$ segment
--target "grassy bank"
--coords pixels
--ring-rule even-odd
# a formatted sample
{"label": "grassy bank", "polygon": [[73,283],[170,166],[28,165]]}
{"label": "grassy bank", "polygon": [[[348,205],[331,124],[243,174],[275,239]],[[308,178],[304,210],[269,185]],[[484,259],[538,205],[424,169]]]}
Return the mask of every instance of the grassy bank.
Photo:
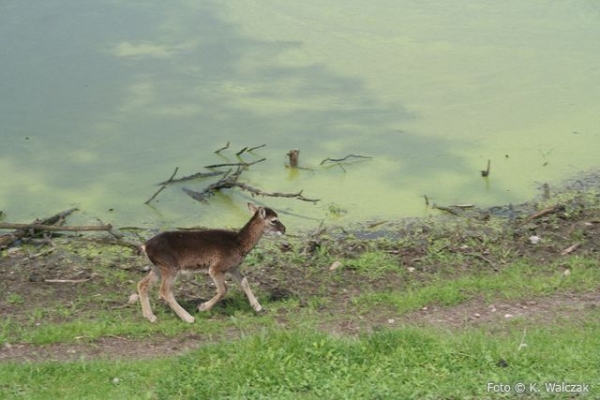
{"label": "grassy bank", "polygon": [[[0,258],[0,272],[5,278],[0,284],[0,398],[157,398],[362,398],[477,399],[513,397],[524,383],[527,398],[556,398],[558,389],[581,390],[591,398],[600,397],[600,267],[600,209],[597,195],[586,193],[560,199],[560,204],[539,204],[537,209],[551,212],[504,219],[474,214],[442,221],[433,219],[388,226],[386,232],[364,230],[351,234],[341,229],[262,243],[247,259],[245,271],[267,313],[255,316],[242,291],[233,284],[225,300],[209,313],[195,313],[196,323],[185,324],[154,296],[154,308],[159,320],[152,325],[142,318],[139,305],[126,303],[148,261],[118,243],[109,244],[78,238],[55,239],[51,249],[32,243]],[[215,293],[205,276],[182,278],[177,289],[177,298],[188,311]],[[556,383],[587,384],[580,387],[551,386]],[[579,393],[561,393],[562,398],[575,398]],[[531,236],[542,238],[532,243]]]}
{"label": "grassy bank", "polygon": [[[480,399],[500,397],[498,384],[511,385],[510,393],[503,393],[507,398],[515,395],[516,383],[524,383],[533,398],[555,398],[555,393],[548,392],[543,384],[555,382],[588,383],[593,394],[597,394],[600,338],[600,314],[595,312],[590,315],[590,321],[577,326],[542,326],[525,330],[517,323],[506,327],[499,332],[491,332],[486,329],[468,329],[458,333],[430,328],[405,327],[400,329],[386,329],[356,338],[336,337],[312,330],[294,329],[285,331],[269,329],[239,340],[208,345],[182,356],[142,361],[96,361],[65,363],[41,363],[0,366],[0,389],[3,396],[35,399],[64,398],[80,399],[189,398],[205,399],[226,398],[359,398],[370,399],[407,398]],[[539,392],[529,389],[535,384]]]}

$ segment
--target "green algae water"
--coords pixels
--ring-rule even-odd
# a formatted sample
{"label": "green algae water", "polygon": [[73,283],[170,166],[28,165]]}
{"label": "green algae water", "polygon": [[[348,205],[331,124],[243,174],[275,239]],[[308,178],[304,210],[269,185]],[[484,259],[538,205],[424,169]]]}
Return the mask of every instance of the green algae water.
{"label": "green algae water", "polygon": [[[247,200],[277,208],[289,230],[314,227],[322,220],[344,223],[359,220],[380,220],[428,214],[423,195],[439,206],[470,202],[482,207],[525,201],[540,193],[542,183],[556,184],[582,171],[598,168],[600,148],[600,59],[600,6],[596,1],[456,2],[377,0],[373,1],[289,2],[278,0],[248,1],[97,2],[56,0],[40,3],[4,2],[0,7],[0,208],[11,222],[24,222],[77,206],[81,211],[69,221],[84,223],[100,219],[118,226],[174,227],[179,226],[241,226],[247,217]],[[180,189],[201,190],[216,178],[171,185],[149,205],[143,204],[177,168],[179,177],[203,171],[210,164],[254,161],[267,158],[242,174],[243,182],[269,192],[298,192],[321,201],[315,204],[292,199],[257,197],[238,190],[226,190],[199,204]],[[341,158],[353,153],[371,158],[343,166],[320,164],[325,158]],[[289,149],[300,149],[300,170],[290,170],[284,166]],[[240,149],[264,144],[261,149],[235,156]],[[488,178],[480,176],[490,159],[492,169]],[[228,141],[231,148],[216,154]]]}

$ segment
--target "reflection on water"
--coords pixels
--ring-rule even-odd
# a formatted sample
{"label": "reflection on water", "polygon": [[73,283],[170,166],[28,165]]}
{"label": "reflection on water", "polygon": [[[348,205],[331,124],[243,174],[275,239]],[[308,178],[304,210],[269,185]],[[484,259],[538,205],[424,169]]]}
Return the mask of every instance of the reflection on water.
{"label": "reflection on water", "polygon": [[[239,225],[246,220],[245,201],[262,201],[285,212],[290,226],[311,227],[322,219],[344,220],[390,218],[427,213],[423,194],[439,204],[474,203],[482,206],[527,200],[543,182],[557,182],[577,172],[598,166],[600,90],[600,56],[594,46],[600,33],[600,9],[594,1],[472,3],[444,3],[380,0],[373,2],[286,2],[279,0],[244,2],[177,1],[166,3],[56,0],[42,3],[12,2],[0,6],[0,58],[0,124],[2,143],[0,150],[0,208],[12,220],[24,221],[75,206],[81,207],[80,220],[100,218],[118,225],[174,226],[207,225]],[[222,193],[201,204],[186,196],[181,187],[199,190],[214,181],[209,179],[172,185],[149,206],[143,204],[177,166],[181,176],[203,171],[205,165],[226,162],[251,162],[263,157],[268,159],[242,174],[246,183],[270,192],[302,192],[306,197],[322,199],[317,205],[294,200],[254,198],[241,191]],[[369,155],[374,159],[340,168],[319,165],[324,158],[339,158],[349,154]],[[286,152],[301,148],[300,170],[285,168]],[[236,157],[238,149],[263,144],[268,146]],[[479,172],[491,161],[491,175],[484,180]],[[218,154],[213,153],[229,140],[232,148]]]}

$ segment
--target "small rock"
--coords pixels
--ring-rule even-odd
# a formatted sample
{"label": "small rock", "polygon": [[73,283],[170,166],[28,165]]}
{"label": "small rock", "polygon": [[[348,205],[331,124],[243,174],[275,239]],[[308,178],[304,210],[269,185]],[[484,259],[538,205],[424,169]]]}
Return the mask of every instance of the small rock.
{"label": "small rock", "polygon": [[534,244],[538,244],[541,240],[541,238],[540,237],[536,235],[533,235],[529,237],[529,239],[530,243],[536,245]]}
{"label": "small rock", "polygon": [[478,313],[475,313],[472,315],[476,318],[480,318],[482,316]]}
{"label": "small rock", "polygon": [[391,318],[389,320],[388,318],[388,323],[391,324],[395,323],[395,320]]}
{"label": "small rock", "polygon": [[416,270],[416,268],[412,267],[407,267],[407,271],[411,273],[415,272]]}
{"label": "small rock", "polygon": [[341,267],[342,265],[343,264],[339,261],[334,261],[329,268],[330,271],[333,271]]}
{"label": "small rock", "polygon": [[23,254],[23,249],[19,247],[12,247],[7,250],[7,255],[12,258],[20,255]]}
{"label": "small rock", "polygon": [[571,273],[572,272],[568,269],[566,269],[563,273],[564,276],[569,276]]}
{"label": "small rock", "polygon": [[497,311],[496,307],[494,305],[490,305],[489,308],[490,312],[494,313],[495,312]]}
{"label": "small rock", "polygon": [[503,316],[507,319],[509,319],[513,317],[513,316],[514,315],[508,313]]}
{"label": "small rock", "polygon": [[130,295],[128,300],[128,304],[132,305],[138,302],[139,298],[139,295],[135,293]]}
{"label": "small rock", "polygon": [[120,380],[118,377],[113,377],[115,378],[112,378],[110,382],[111,382],[111,384],[115,385],[115,386],[120,384],[121,381]]}

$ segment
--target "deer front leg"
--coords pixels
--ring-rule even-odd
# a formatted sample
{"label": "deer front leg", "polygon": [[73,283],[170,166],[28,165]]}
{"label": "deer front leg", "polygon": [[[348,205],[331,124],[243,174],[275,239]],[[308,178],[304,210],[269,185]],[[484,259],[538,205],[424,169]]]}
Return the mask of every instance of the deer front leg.
{"label": "deer front leg", "polygon": [[214,305],[224,297],[227,292],[227,287],[225,283],[225,277],[223,273],[209,273],[215,284],[217,288],[217,294],[210,300],[199,305],[198,308],[199,311],[207,311],[211,309]]}
{"label": "deer front leg", "polygon": [[250,287],[246,277],[237,269],[230,272],[235,281],[241,286],[245,293],[252,307],[257,313],[263,311],[263,309],[254,295]]}

